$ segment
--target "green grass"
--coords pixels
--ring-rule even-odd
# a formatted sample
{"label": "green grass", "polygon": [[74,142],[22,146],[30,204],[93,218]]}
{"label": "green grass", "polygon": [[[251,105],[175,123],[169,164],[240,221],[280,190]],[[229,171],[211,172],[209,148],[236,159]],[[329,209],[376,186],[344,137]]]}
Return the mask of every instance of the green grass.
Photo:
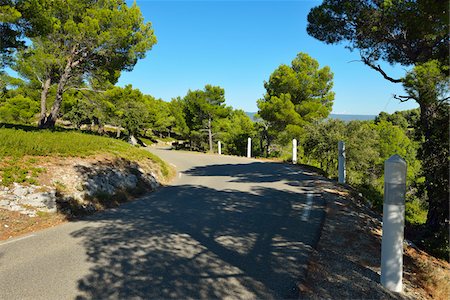
{"label": "green grass", "polygon": [[[0,128],[0,162],[21,160],[24,156],[43,156],[66,157],[86,157],[101,154],[110,154],[117,157],[133,161],[140,161],[150,159],[160,166],[162,174],[166,177],[170,175],[170,170],[166,163],[156,156],[141,148],[134,147],[123,141],[111,138],[73,131],[61,131],[39,130],[32,129],[25,130],[13,128]],[[18,169],[17,164],[7,163],[7,167],[3,167],[3,176],[9,171],[4,168],[17,168],[16,172],[9,172],[17,174],[19,180],[28,177],[25,173],[30,172],[34,173],[39,171],[25,167],[23,170]],[[16,175],[10,175],[11,179]]]}

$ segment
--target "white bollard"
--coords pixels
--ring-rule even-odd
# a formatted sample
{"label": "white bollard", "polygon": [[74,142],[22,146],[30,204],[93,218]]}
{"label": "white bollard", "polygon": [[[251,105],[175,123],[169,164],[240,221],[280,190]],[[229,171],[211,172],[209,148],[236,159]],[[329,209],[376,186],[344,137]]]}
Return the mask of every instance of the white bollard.
{"label": "white bollard", "polygon": [[297,140],[295,139],[293,139],[293,147],[292,160],[293,164],[297,164]]}
{"label": "white bollard", "polygon": [[402,291],[403,255],[404,225],[405,211],[406,175],[406,162],[398,155],[394,155],[385,161],[385,175],[383,213],[382,238],[381,261],[381,284],[390,291],[398,292]]}
{"label": "white bollard", "polygon": [[218,154],[221,155],[222,154],[221,149],[221,141],[218,141]]}
{"label": "white bollard", "polygon": [[339,141],[338,144],[338,182],[341,183],[345,183],[346,179],[346,172],[345,161],[346,157],[345,150],[345,144],[343,141]]}
{"label": "white bollard", "polygon": [[248,138],[247,154],[247,157],[250,158],[251,158],[251,138]]}

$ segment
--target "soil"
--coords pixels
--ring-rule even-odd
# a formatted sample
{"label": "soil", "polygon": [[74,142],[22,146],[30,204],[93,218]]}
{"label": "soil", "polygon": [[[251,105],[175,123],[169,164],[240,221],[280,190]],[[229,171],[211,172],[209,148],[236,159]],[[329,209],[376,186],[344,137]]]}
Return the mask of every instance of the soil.
{"label": "soil", "polygon": [[17,212],[14,212],[3,209],[0,209],[0,240],[4,240],[15,237],[25,234],[40,230],[58,225],[68,221],[64,215],[56,213],[39,213],[38,216],[32,218],[26,215],[21,214]]}
{"label": "soil", "polygon": [[380,284],[381,238],[382,231],[381,216],[373,211],[356,192],[347,187],[336,185],[335,189],[328,189],[327,213],[320,239],[309,264],[306,281],[299,286],[301,293],[301,299],[321,299],[325,298],[342,299],[450,299],[450,266],[448,262],[437,259],[418,249],[413,245],[404,244],[403,287],[403,293],[394,293],[387,290]]}

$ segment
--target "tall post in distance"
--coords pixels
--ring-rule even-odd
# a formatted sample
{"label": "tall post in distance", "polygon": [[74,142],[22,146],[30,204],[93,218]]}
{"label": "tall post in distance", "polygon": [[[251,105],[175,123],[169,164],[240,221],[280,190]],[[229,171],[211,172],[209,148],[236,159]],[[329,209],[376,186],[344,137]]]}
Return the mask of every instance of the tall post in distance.
{"label": "tall post in distance", "polygon": [[221,141],[218,141],[218,154],[221,155],[222,154],[221,149]]}
{"label": "tall post in distance", "polygon": [[247,153],[247,157],[250,158],[251,158],[251,139],[249,136],[248,140]]}
{"label": "tall post in distance", "polygon": [[292,160],[293,164],[297,164],[297,140],[295,139],[293,139],[293,147]]}
{"label": "tall post in distance", "polygon": [[345,144],[343,141],[339,141],[338,144],[338,182],[341,183],[345,183],[346,179],[346,173],[345,160],[346,156],[345,151]]}
{"label": "tall post in distance", "polygon": [[406,173],[407,167],[406,162],[398,155],[394,155],[385,161],[385,167],[383,215],[382,236],[381,263],[381,284],[390,291],[398,292],[402,292],[403,256],[404,224],[405,214]]}

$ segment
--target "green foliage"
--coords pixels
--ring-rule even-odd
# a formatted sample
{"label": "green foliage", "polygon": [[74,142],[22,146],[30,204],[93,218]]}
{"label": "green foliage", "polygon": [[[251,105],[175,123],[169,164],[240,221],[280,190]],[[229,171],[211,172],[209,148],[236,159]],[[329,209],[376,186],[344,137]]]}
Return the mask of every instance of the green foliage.
{"label": "green foliage", "polygon": [[172,99],[172,100],[169,104],[170,115],[173,117],[174,121],[172,125],[171,130],[174,134],[181,138],[185,138],[187,137],[189,133],[189,129],[187,125],[186,118],[184,111],[184,100],[179,97]]}
{"label": "green foliage", "polygon": [[177,112],[177,110],[174,111],[173,105],[164,101],[160,99],[156,99],[150,96],[145,96],[145,98],[148,114],[146,122],[149,124],[147,126],[153,130],[153,132],[158,134],[161,139],[165,133],[170,136],[173,130],[178,130],[177,124],[183,121],[183,118],[177,122],[176,116],[172,115],[172,111]]}
{"label": "green foliage", "polygon": [[1,70],[7,64],[11,62],[11,56],[14,50],[19,47],[24,45],[19,39],[21,35],[21,30],[15,27],[22,16],[21,14],[14,5],[13,0],[2,0],[0,3],[0,64]]}
{"label": "green foliage", "polygon": [[426,222],[427,214],[427,209],[424,204],[425,203],[419,200],[421,199],[415,198],[411,199],[408,200],[410,201],[406,201],[405,214],[405,218],[406,222],[412,225],[420,225],[425,223]]}
{"label": "green foliage", "polygon": [[223,146],[223,153],[233,155],[243,156],[246,155],[247,147],[247,140],[249,136],[253,138],[256,134],[254,127],[254,124],[250,118],[246,114],[243,110],[235,110],[231,112],[229,117],[221,120],[221,124],[219,124],[222,129],[223,133],[219,135],[221,141]]}
{"label": "green foliage", "polygon": [[216,134],[220,132],[221,119],[228,117],[231,111],[231,108],[225,106],[225,93],[224,89],[218,86],[206,85],[204,90],[189,90],[187,94],[182,100],[182,105],[188,131],[188,137],[190,141],[190,148],[204,151],[209,148],[211,152],[213,149],[213,139]]}
{"label": "green foliage", "polygon": [[370,62],[381,59],[391,63],[399,63],[405,65],[412,65],[436,59],[442,63],[448,65],[448,39],[449,7],[447,1],[422,0],[412,1],[405,1],[401,0],[389,1],[362,0],[358,1],[346,0],[342,1],[330,0],[324,0],[322,4],[312,9],[309,14],[307,30],[310,35],[324,42],[331,44],[346,42],[350,49],[358,49],[363,57]]}
{"label": "green foliage", "polygon": [[337,178],[338,156],[337,149],[338,141],[344,141],[346,145],[346,159],[347,181],[358,188],[371,202],[374,207],[380,210],[383,202],[384,176],[384,161],[394,154],[398,154],[406,160],[408,166],[407,171],[407,221],[413,224],[424,222],[424,214],[426,215],[425,204],[421,187],[423,179],[421,175],[421,164],[417,157],[419,143],[408,138],[408,126],[403,128],[384,120],[394,118],[402,113],[398,112],[392,115],[381,113],[376,122],[370,121],[354,121],[346,123],[339,120],[327,120],[314,125],[310,125],[305,128],[306,133],[301,145],[303,152],[302,162],[319,167],[325,171],[331,178]]}
{"label": "green foliage", "polygon": [[168,176],[169,172],[169,167],[160,159],[146,150],[134,147],[125,142],[105,137],[99,136],[73,131],[63,131],[33,130],[27,129],[28,131],[6,128],[0,128],[0,158],[10,157],[18,159],[27,156],[48,156],[71,157],[86,157],[98,154],[108,154],[134,161],[150,160],[156,163],[160,166],[164,176]]}
{"label": "green foliage", "polygon": [[[426,229],[430,245],[449,250],[448,228],[450,224],[448,200],[449,190],[449,175],[448,171],[449,159],[449,113],[448,82],[450,68],[448,50],[449,1],[420,0],[414,1],[378,1],[370,0],[356,1],[348,0],[342,1],[324,0],[322,4],[312,9],[308,16],[308,33],[314,37],[329,44],[346,43],[348,48],[358,50],[364,63],[390,81],[396,83],[403,83],[407,96],[395,96],[402,101],[415,100],[420,106],[420,122],[415,126],[417,137],[422,143],[419,153],[423,168],[425,193],[428,198],[428,211]],[[401,64],[407,66],[415,66],[403,78],[393,79],[377,64],[380,59],[392,64]]]}
{"label": "green foliage", "polygon": [[27,123],[33,120],[34,117],[38,111],[38,104],[30,98],[19,95],[16,96],[11,98],[6,99],[6,101],[0,103],[0,122],[15,123]]}
{"label": "green foliage", "polygon": [[319,68],[318,62],[305,53],[299,53],[296,58],[292,61],[291,66],[283,65],[279,66],[271,75],[268,82],[264,84],[267,92],[263,99],[258,100],[259,116],[267,122],[267,130],[266,135],[270,141],[274,139],[269,137],[277,137],[278,142],[285,144],[293,138],[298,138],[303,135],[305,125],[321,120],[327,117],[331,111],[334,98],[334,94],[331,90],[333,85],[333,75],[329,67]]}
{"label": "green foliage", "polygon": [[306,127],[305,130],[308,134],[300,141],[304,152],[305,163],[318,166],[326,172],[330,177],[337,177],[336,163],[337,165],[337,146],[339,141],[344,139],[346,125],[343,121],[331,119],[325,122],[321,122],[315,125],[311,124]]}
{"label": "green foliage", "polygon": [[125,88],[113,87],[104,93],[107,120],[111,124],[125,128],[129,135],[136,135],[143,127],[146,121],[147,113],[146,103],[144,102],[144,98],[141,92],[137,89],[133,89],[131,85],[127,85]]}
{"label": "green foliage", "polygon": [[0,158],[0,176],[1,178],[0,185],[8,186],[14,183],[21,183],[36,184],[37,182],[36,180],[40,173],[41,173],[45,170],[43,168],[35,167],[34,164],[36,162],[31,159],[26,160],[22,159],[14,158],[6,158],[2,159]]}
{"label": "green foliage", "polygon": [[[54,127],[56,120],[59,116],[64,94],[70,87],[83,88],[90,87],[91,89],[117,82],[122,70],[131,71],[138,60],[157,42],[150,23],[145,23],[139,8],[135,3],[129,7],[125,1],[117,0],[92,1],[88,0],[54,0],[52,1],[41,1],[47,23],[46,30],[37,37],[30,39],[32,45],[27,49],[19,52],[17,57],[19,62],[15,68],[21,76],[29,80],[41,83],[41,101],[45,104],[48,90],[51,85],[57,84],[54,103],[48,116],[44,104],[41,113],[40,127]],[[136,127],[128,119],[128,128]]]}

